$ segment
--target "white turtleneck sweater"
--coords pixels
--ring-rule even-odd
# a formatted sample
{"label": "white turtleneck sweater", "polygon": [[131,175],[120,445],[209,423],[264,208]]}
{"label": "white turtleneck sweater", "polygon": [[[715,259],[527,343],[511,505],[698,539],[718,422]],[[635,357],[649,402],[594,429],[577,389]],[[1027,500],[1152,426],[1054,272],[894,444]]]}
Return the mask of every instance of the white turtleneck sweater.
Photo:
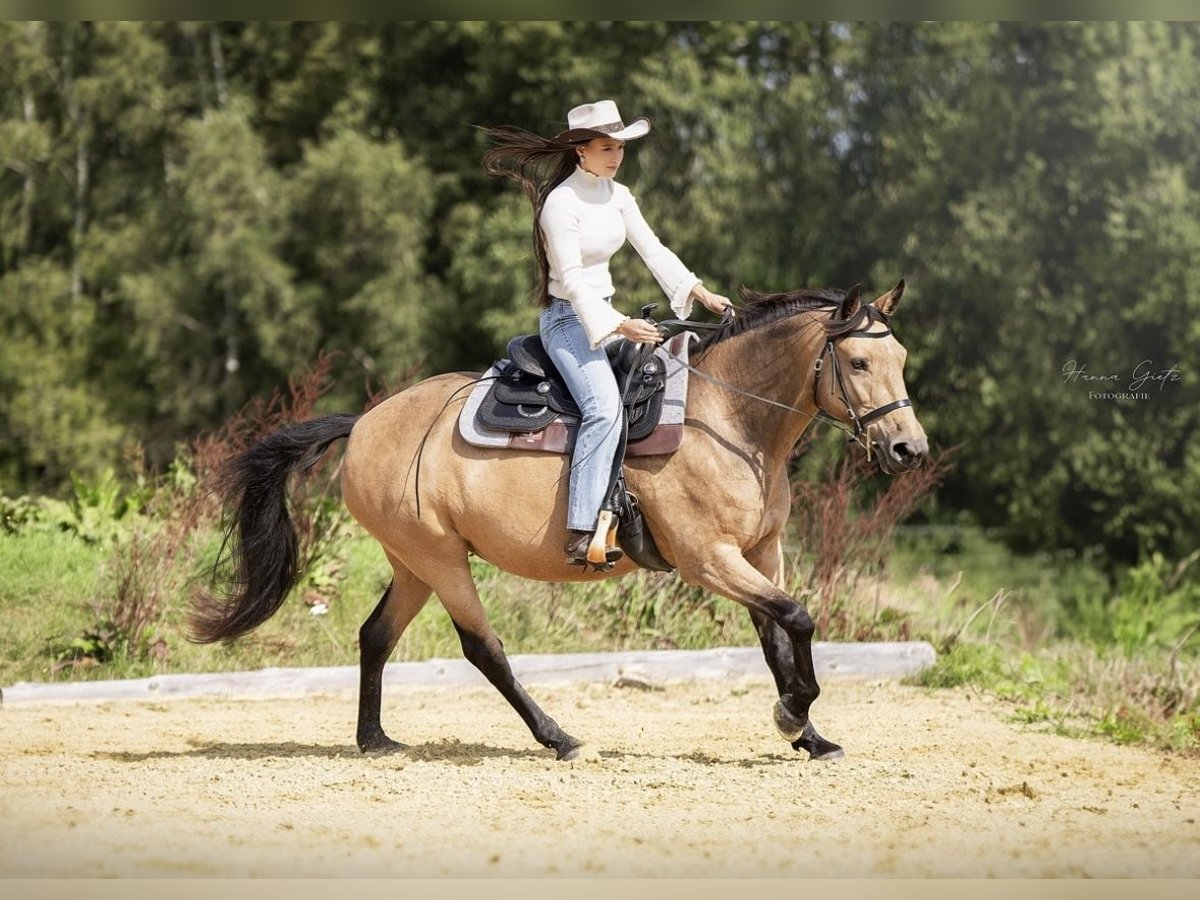
{"label": "white turtleneck sweater", "polygon": [[570,301],[594,349],[615,339],[614,330],[628,318],[605,301],[615,293],[609,269],[610,258],[629,240],[656,279],[679,319],[691,314],[691,291],[700,281],[654,233],[642,215],[636,200],[627,188],[613,180],[596,176],[579,168],[548,195],[539,220],[545,243],[549,268],[549,295]]}

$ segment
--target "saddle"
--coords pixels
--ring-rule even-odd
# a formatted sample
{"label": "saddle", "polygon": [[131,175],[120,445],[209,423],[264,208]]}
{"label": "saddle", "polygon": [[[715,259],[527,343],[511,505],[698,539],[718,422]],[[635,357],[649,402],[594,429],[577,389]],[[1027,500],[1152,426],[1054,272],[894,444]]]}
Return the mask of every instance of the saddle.
{"label": "saddle", "polygon": [[[695,334],[682,333],[659,347],[623,341],[609,346],[607,353],[623,398],[622,440],[615,458],[601,515],[603,522],[615,522],[615,534],[627,556],[646,569],[668,572],[673,570],[659,552],[640,512],[638,498],[626,488],[623,467],[625,457],[672,454],[682,442],[686,403],[688,346]],[[494,363],[471,391],[458,418],[458,431],[464,442],[477,447],[571,454],[581,413],[537,334],[515,337],[507,344],[506,357]],[[598,527],[599,559],[603,559],[605,543]],[[643,307],[642,316],[648,319],[653,305]],[[603,572],[606,563],[595,566]]]}
{"label": "saddle", "polygon": [[[502,432],[522,434],[542,431],[562,416],[578,419],[581,413],[564,381],[543,346],[539,334],[528,334],[513,338],[506,348],[507,359],[498,362],[496,377],[476,412],[477,421],[486,428]],[[609,347],[608,356],[622,394],[629,441],[639,441],[649,436],[661,420],[666,382],[666,369],[663,359],[646,346],[623,341]]]}

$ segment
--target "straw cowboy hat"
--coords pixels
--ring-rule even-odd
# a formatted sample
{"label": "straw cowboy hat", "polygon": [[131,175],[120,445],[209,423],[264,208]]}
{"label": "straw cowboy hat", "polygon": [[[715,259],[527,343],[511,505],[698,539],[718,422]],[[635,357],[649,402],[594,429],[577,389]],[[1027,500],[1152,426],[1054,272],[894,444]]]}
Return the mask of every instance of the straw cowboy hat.
{"label": "straw cowboy hat", "polygon": [[609,138],[626,141],[642,137],[650,131],[650,123],[647,117],[639,117],[628,125],[624,125],[614,100],[603,100],[579,105],[568,112],[568,129],[559,133],[556,137],[557,141],[568,142],[586,141],[596,138]]}

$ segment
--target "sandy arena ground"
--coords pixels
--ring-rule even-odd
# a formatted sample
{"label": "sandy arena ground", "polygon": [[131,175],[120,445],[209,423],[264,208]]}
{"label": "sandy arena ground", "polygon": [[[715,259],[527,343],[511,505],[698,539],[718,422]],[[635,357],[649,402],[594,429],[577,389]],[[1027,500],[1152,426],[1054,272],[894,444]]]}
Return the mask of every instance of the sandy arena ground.
{"label": "sandy arena ground", "polygon": [[1200,761],[1037,733],[1005,722],[1006,705],[965,691],[936,691],[843,679],[828,681],[813,713],[822,734],[847,746],[846,759],[816,764],[792,752],[770,725],[774,694],[766,682],[672,684],[659,691],[595,685],[529,689],[569,732],[589,741],[594,758],[561,764],[535,744],[508,705],[491,688],[395,690],[385,697],[384,722],[392,736],[413,745],[407,756],[363,758],[353,746],[355,696],[345,693],[270,700],[189,700],[5,707],[0,714],[0,876],[357,876],[990,877],[1197,877],[1200,873]]}

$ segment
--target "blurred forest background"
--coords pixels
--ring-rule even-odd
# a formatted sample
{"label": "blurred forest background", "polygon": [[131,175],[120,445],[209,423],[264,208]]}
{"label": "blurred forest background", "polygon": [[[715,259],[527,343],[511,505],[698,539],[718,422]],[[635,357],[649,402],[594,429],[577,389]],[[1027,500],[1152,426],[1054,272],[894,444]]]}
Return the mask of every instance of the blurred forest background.
{"label": "blurred forest background", "polygon": [[[329,409],[360,410],[366,396],[414,374],[486,367],[513,333],[534,328],[528,206],[514,185],[485,178],[478,163],[485,144],[473,124],[509,123],[552,135],[574,103],[611,96],[627,118],[648,114],[655,130],[630,148],[622,174],[662,238],[715,289],[866,286],[880,293],[904,276],[909,285],[898,333],[910,351],[909,390],[935,445],[962,445],[930,516],[996,528],[1013,547],[1096,553],[1119,564],[1156,550],[1176,559],[1193,551],[1200,503],[1199,384],[1191,350],[1200,343],[1200,23],[412,22],[363,23],[3,22],[0,37],[0,494],[64,492],[73,473],[93,478],[140,446],[153,467],[167,466],[179,442],[222,421],[325,351],[340,351]],[[615,262],[623,309],[662,298],[631,249]],[[1145,382],[1138,400],[1089,400],[1090,391],[1127,391],[1138,369],[1167,377]],[[1113,380],[1067,379],[1070,364]]]}

